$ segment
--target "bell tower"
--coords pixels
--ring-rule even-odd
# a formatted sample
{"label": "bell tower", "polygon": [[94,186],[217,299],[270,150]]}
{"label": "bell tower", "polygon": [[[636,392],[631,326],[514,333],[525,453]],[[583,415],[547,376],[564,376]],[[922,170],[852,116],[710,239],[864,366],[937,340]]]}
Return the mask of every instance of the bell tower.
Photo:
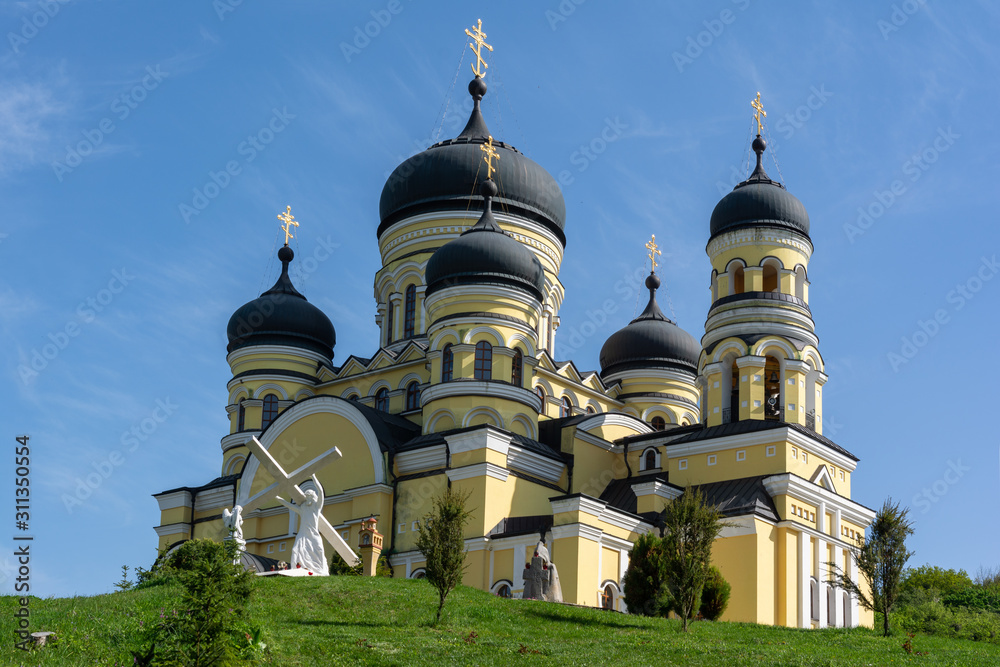
{"label": "bell tower", "polygon": [[762,135],[764,113],[759,94],[752,102],[759,131],[751,147],[756,156],[756,166],[751,175],[718,203],[711,216],[711,235],[706,250],[712,264],[711,287],[712,303],[707,317],[699,367],[699,380],[704,398],[703,419],[710,426],[746,420],[771,420],[799,424],[822,434],[822,387],[827,379],[809,304],[808,264],[813,251],[807,209],[779,182],[771,179],[764,170],[763,158],[767,145]]}

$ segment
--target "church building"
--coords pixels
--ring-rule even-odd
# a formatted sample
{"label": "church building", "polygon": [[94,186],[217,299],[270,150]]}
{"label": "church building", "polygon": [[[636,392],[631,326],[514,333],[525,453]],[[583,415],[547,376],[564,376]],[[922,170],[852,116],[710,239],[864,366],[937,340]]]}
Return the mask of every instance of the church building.
{"label": "church building", "polygon": [[[558,183],[544,168],[491,134],[479,104],[487,92],[481,25],[471,31],[475,77],[467,88],[475,104],[463,132],[407,159],[393,171],[382,191],[375,234],[381,257],[372,285],[380,336],[369,357],[346,353],[335,363],[336,333],[330,319],[296,290],[290,277],[292,216],[285,212],[286,245],[277,253],[283,269],[274,286],[235,310],[228,324],[228,361],[232,374],[224,394],[231,427],[221,437],[219,478],[154,494],[160,508],[159,547],[165,548],[193,538],[224,538],[223,509],[246,504],[275,480],[247,445],[254,436],[286,472],[300,469],[335,446],[343,456],[315,473],[323,488],[323,515],[346,542],[357,550],[364,520],[374,517],[395,577],[422,577],[423,557],[416,547],[419,526],[434,497],[448,486],[469,495],[465,584],[508,598],[523,593],[525,568],[539,539],[545,541],[566,602],[625,611],[622,584],[631,546],[641,534],[661,531],[663,506],[693,485],[721,510],[728,524],[714,546],[713,559],[733,588],[725,620],[803,627],[872,625],[872,615],[828,579],[830,561],[858,577],[849,550],[875,513],[850,498],[858,457],[823,435],[823,387],[827,380],[809,302],[810,221],[804,205],[763,169],[762,109],[757,95],[756,169],[711,211],[706,235],[712,297],[700,342],[665,315],[657,303],[656,242],[649,242],[648,303],[640,315],[606,339],[597,372],[559,358],[556,337],[565,290],[559,276],[566,240],[573,232]],[[295,513],[269,499],[243,515],[247,553],[263,563],[289,559],[297,528]],[[295,481],[304,491],[315,486],[306,474]]]}

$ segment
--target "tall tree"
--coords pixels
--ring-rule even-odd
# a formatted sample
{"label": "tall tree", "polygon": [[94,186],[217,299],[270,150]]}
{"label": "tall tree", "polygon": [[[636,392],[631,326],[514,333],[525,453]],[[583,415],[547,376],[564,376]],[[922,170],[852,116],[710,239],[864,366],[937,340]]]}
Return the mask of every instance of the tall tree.
{"label": "tall tree", "polygon": [[439,592],[439,604],[435,623],[439,623],[447,595],[461,582],[466,566],[465,561],[464,527],[471,514],[465,507],[469,496],[460,494],[450,487],[433,500],[433,510],[425,516],[420,526],[417,546],[425,558],[425,577]]}
{"label": "tall tree", "polygon": [[890,614],[900,594],[902,577],[907,560],[914,554],[905,545],[906,538],[913,533],[912,524],[908,519],[908,508],[900,508],[899,503],[893,503],[889,497],[877,512],[868,530],[868,537],[858,536],[856,545],[851,551],[860,575],[859,582],[863,579],[869,583],[870,590],[866,592],[844,570],[833,563],[828,563],[832,570],[834,581],[847,591],[855,595],[864,608],[883,614],[883,636],[890,636]]}
{"label": "tall tree", "polygon": [[666,587],[662,540],[652,533],[645,533],[638,538],[629,553],[629,564],[623,579],[625,601],[630,613],[652,616],[666,616],[670,610],[670,597]]}
{"label": "tall tree", "polygon": [[706,504],[703,496],[699,490],[689,487],[680,497],[669,502],[664,511],[665,534],[662,540],[664,565],[667,587],[673,599],[673,609],[682,620],[683,631],[687,631],[689,621],[698,610],[702,589],[709,575],[712,545],[725,526],[716,507]]}

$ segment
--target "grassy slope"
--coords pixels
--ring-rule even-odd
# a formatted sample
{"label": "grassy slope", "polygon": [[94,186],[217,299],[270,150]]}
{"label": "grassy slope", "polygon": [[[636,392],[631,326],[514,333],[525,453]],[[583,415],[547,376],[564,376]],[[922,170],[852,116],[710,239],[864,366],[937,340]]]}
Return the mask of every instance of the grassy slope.
{"label": "grassy slope", "polygon": [[[446,607],[446,622],[439,628],[430,627],[436,603],[436,593],[423,581],[333,577],[326,579],[262,578],[250,613],[264,628],[272,653],[270,664],[285,666],[348,664],[507,664],[511,662],[648,665],[657,664],[710,665],[782,665],[1000,665],[1000,645],[918,635],[914,647],[928,655],[908,655],[901,649],[902,637],[882,638],[865,629],[806,631],[741,624],[699,622],[687,636],[679,632],[679,623],[542,603],[501,600],[486,593],[463,587],[452,593]],[[7,665],[131,665],[128,649],[142,622],[148,623],[172,612],[176,589],[159,587],[141,591],[87,598],[32,600],[32,630],[53,630],[60,636],[59,647],[26,654],[12,647],[14,598],[2,597],[0,663]],[[468,642],[470,631],[479,635]]]}

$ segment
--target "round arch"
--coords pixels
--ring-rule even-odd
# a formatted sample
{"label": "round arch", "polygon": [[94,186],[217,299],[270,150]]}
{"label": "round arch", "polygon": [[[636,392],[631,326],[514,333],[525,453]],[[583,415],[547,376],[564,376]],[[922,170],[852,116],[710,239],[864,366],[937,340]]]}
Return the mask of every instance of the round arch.
{"label": "round arch", "polygon": [[504,339],[501,333],[492,327],[484,326],[477,326],[468,331],[465,335],[463,342],[467,344],[471,344],[483,339],[481,334],[485,334],[492,338],[492,344],[500,347],[504,347]]}
{"label": "round arch", "polygon": [[479,407],[468,412],[463,419],[462,424],[462,428],[473,426],[473,420],[484,415],[493,421],[492,425],[500,428],[504,428],[504,422],[500,413],[492,408],[486,407]]}
{"label": "round arch", "polygon": [[263,398],[267,391],[275,391],[281,400],[288,400],[288,395],[285,389],[279,385],[274,383],[266,383],[259,386],[254,392],[254,398]]}

